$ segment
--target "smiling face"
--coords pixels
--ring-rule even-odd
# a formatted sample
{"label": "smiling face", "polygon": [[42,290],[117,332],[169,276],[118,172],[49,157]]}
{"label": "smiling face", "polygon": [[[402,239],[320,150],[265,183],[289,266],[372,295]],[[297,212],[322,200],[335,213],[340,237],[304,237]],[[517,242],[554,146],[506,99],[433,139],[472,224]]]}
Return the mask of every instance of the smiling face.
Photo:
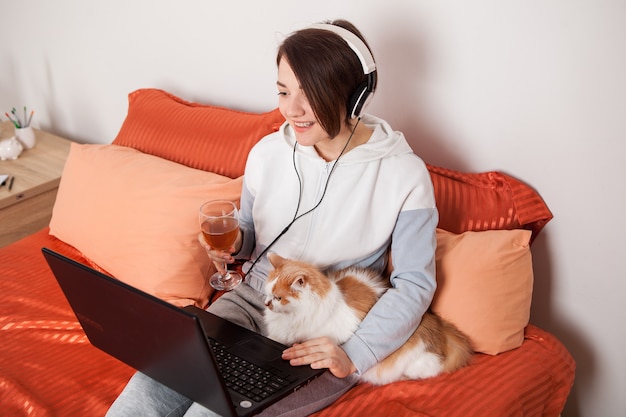
{"label": "smiling face", "polygon": [[283,58],[280,62],[278,68],[278,77],[277,84],[279,99],[279,110],[293,129],[295,133],[298,144],[305,146],[314,146],[321,142],[330,140],[328,133],[325,131],[317,119],[313,110],[295,74],[287,61]]}

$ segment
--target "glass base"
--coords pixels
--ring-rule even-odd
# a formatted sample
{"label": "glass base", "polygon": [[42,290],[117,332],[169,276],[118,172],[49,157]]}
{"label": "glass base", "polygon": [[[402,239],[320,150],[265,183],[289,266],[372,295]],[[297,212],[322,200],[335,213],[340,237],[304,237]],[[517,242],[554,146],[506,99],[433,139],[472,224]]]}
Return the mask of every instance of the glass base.
{"label": "glass base", "polygon": [[233,289],[239,285],[243,280],[243,279],[239,273],[231,271],[227,271],[225,275],[217,272],[211,276],[209,282],[212,287],[218,290],[225,291],[229,291]]}

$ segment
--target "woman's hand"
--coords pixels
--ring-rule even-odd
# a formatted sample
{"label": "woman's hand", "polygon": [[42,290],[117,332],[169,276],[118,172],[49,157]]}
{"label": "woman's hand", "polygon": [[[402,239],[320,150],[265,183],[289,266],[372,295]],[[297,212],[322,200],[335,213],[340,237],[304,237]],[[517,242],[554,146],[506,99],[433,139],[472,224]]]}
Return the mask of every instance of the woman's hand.
{"label": "woman's hand", "polygon": [[240,235],[238,236],[237,241],[234,246],[230,247],[228,251],[213,250],[206,242],[202,233],[198,233],[198,240],[205,249],[209,257],[217,268],[217,271],[223,274],[226,272],[224,268],[224,263],[229,264],[233,263],[235,260],[231,254],[236,252],[236,246],[241,246],[240,239]]}
{"label": "woman's hand", "polygon": [[344,378],[356,372],[356,368],[347,355],[344,350],[337,345],[328,338],[324,337],[310,340],[303,343],[298,343],[287,349],[283,353],[282,358],[290,361],[291,366],[309,365],[314,369],[318,369],[327,368],[335,377]]}

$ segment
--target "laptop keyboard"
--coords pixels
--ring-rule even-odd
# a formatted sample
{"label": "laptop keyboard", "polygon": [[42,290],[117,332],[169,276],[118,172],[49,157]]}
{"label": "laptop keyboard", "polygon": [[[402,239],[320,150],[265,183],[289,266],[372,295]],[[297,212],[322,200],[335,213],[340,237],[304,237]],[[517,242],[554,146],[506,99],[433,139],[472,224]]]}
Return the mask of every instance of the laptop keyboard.
{"label": "laptop keyboard", "polygon": [[227,348],[215,340],[209,339],[210,344],[226,385],[230,389],[235,391],[253,401],[259,402],[288,385],[289,381],[284,377],[270,370],[262,368],[228,352]]}

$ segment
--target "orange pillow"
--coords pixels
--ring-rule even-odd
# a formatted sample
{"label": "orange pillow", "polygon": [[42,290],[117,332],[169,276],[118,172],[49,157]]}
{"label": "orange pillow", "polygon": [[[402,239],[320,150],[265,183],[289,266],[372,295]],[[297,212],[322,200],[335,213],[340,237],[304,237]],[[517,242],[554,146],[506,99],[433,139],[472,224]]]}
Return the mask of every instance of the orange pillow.
{"label": "orange pillow", "polygon": [[284,120],[278,109],[262,114],[251,113],[186,101],[162,90],[154,89],[141,89],[129,94],[129,104],[127,116],[113,144],[131,147],[146,153],[154,155],[195,168],[213,172],[233,178],[243,175],[248,154],[253,145],[266,135],[278,130]]}
{"label": "orange pillow", "polygon": [[545,225],[552,219],[553,215],[543,200],[534,189],[514,178],[499,172],[465,173],[428,165],[434,188],[435,198],[440,217],[438,227],[454,233],[462,233],[468,231],[526,229],[533,231],[531,242],[535,238]]}
{"label": "orange pillow", "polygon": [[436,253],[437,281],[438,287],[431,306],[432,311],[454,324],[469,337],[474,351],[493,355],[519,347],[524,340],[524,329],[529,321],[533,284],[532,258],[529,246],[531,232],[527,230],[497,230],[454,234],[438,228]]}
{"label": "orange pillow", "polygon": [[84,256],[115,277],[142,290],[180,306],[192,304],[202,307],[207,305],[212,289],[204,279],[211,265],[204,250],[197,241],[199,230],[197,210],[204,201],[219,198],[239,202],[243,177],[235,179],[191,168],[129,148],[113,145],[81,145],[73,143],[62,176],[50,226],[50,233],[79,250]]}

